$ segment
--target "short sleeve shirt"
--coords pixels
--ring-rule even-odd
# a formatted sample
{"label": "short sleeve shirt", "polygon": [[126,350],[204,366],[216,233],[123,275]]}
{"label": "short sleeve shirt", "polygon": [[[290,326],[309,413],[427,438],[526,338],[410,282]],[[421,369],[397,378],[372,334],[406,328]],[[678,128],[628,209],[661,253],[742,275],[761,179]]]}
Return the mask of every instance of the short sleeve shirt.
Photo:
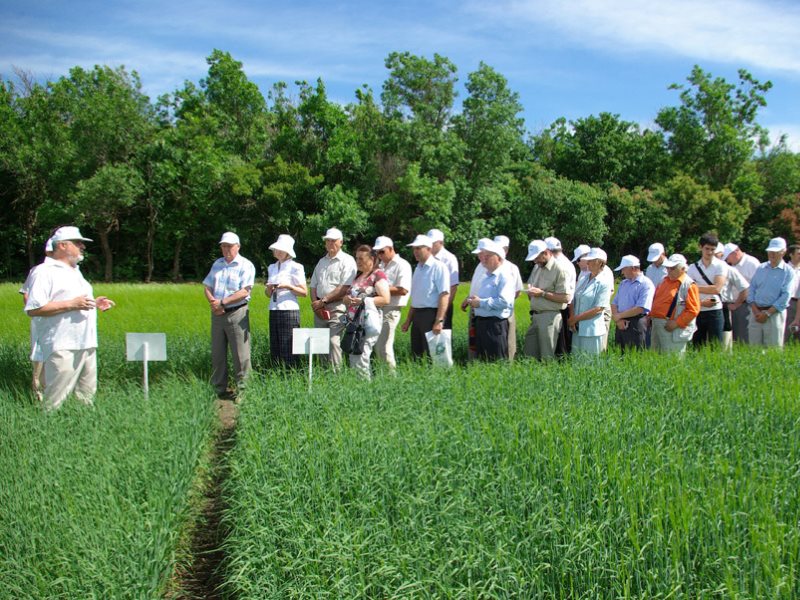
{"label": "short sleeve shirt", "polygon": [[436,259],[444,263],[447,267],[449,274],[450,286],[456,286],[459,282],[459,267],[457,258],[450,252],[446,248],[442,247],[438,253],[439,254],[434,255]]}
{"label": "short sleeve shirt", "polygon": [[[272,285],[287,284],[294,286],[305,285],[305,274],[304,267],[300,264],[291,259],[281,262],[276,262],[268,266],[268,276],[267,283]],[[299,304],[296,295],[289,290],[285,289],[276,289],[271,296],[269,306],[269,310],[299,310]]]}
{"label": "short sleeve shirt", "polygon": [[[379,269],[366,276],[362,275],[355,279],[349,290],[349,295],[354,298],[363,298],[376,296],[376,286],[381,281],[389,282],[386,274]],[[357,305],[352,305],[348,307],[347,313],[350,318],[354,317],[358,307]]]}
{"label": "short sleeve shirt", "polygon": [[[722,276],[727,277],[729,268],[727,264],[720,260],[714,257],[708,267],[702,263],[702,260],[690,265],[688,270],[688,274],[700,287],[709,285],[701,275],[698,264],[709,280],[713,285],[716,276]],[[721,299],[720,294],[714,294],[700,293],[701,308],[701,312],[717,310],[722,310]],[[702,302],[711,297],[716,298],[716,303],[710,307],[703,306]]]}
{"label": "short sleeve shirt", "polygon": [[431,255],[425,263],[419,263],[415,269],[412,277],[411,304],[412,308],[437,308],[440,296],[444,293],[450,293],[450,277],[446,265]]}
{"label": "short sleeve shirt", "polygon": [[[252,288],[255,281],[255,268],[252,262],[239,253],[229,264],[223,256],[215,261],[203,282],[204,286],[210,289],[216,300],[222,300],[244,288]],[[248,294],[242,303],[250,302],[250,294]]]}
{"label": "short sleeve shirt", "polygon": [[310,283],[310,287],[316,289],[317,298],[321,299],[329,294],[336,288],[342,285],[351,285],[356,277],[357,271],[357,266],[354,258],[350,255],[340,250],[335,256],[331,258],[327,254],[319,260],[313,272]]}
{"label": "short sleeve shirt", "polygon": [[[412,269],[410,263],[398,254],[396,254],[388,264],[382,264],[382,269],[386,276],[390,286],[402,288],[410,292],[412,284]],[[406,306],[411,293],[400,296],[391,296],[388,307],[395,308]]]}

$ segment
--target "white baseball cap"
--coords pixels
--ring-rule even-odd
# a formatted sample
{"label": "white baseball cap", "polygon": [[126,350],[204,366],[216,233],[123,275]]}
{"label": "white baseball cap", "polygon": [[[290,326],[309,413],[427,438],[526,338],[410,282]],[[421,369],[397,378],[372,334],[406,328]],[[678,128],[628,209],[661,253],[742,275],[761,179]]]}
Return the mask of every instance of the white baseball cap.
{"label": "white baseball cap", "polygon": [[552,251],[555,250],[561,250],[562,248],[561,243],[559,239],[554,237],[548,237],[544,239],[545,244],[546,242],[547,249]]}
{"label": "white baseball cap", "polygon": [[543,251],[548,249],[546,243],[542,240],[534,240],[529,243],[528,248],[528,253],[524,261],[532,261],[536,259]]}
{"label": "white baseball cap", "polygon": [[45,245],[45,252],[52,252],[54,251],[52,238],[48,238]]}
{"label": "white baseball cap", "polygon": [[376,252],[385,248],[390,247],[394,248],[394,244],[391,238],[384,236],[379,236],[375,241],[373,248]]}
{"label": "white baseball cap", "polygon": [[675,254],[668,256],[661,265],[668,267],[673,267],[681,265],[686,266],[688,263],[687,259],[681,254]]}
{"label": "white baseball cap", "polygon": [[781,237],[777,237],[771,239],[767,248],[766,247],[766,251],[771,252],[781,252],[787,250],[787,244],[785,239]]}
{"label": "white baseball cap", "polygon": [[238,235],[232,232],[228,231],[223,234],[218,244],[223,244],[223,243],[240,245],[240,240]]}
{"label": "white baseball cap", "polygon": [[438,229],[431,229],[426,234],[428,238],[430,238],[431,242],[444,241],[444,235],[442,231]]}
{"label": "white baseball cap", "polygon": [[478,245],[476,249],[472,251],[474,255],[482,251],[490,252],[495,254],[504,260],[505,256],[505,251],[503,247],[499,244],[493,240],[488,238],[483,238],[478,241]]}
{"label": "white baseball cap", "polygon": [[722,259],[725,260],[728,256],[734,252],[739,249],[738,245],[734,243],[730,242],[724,245],[723,250],[723,254]]}
{"label": "white baseball cap", "polygon": [[720,242],[718,242],[714,253],[715,255],[720,254],[724,254],[724,245]]}
{"label": "white baseball cap", "polygon": [[329,228],[326,233],[323,237],[323,240],[342,240],[343,236],[342,232],[337,228]]}
{"label": "white baseball cap", "polygon": [[510,240],[507,236],[503,235],[499,235],[494,237],[493,241],[503,247],[506,248],[510,247]]}
{"label": "white baseball cap", "polygon": [[588,260],[598,259],[607,262],[607,255],[605,251],[597,247],[593,247],[590,251],[588,255],[586,255],[585,259]]}
{"label": "white baseball cap", "polygon": [[269,246],[269,250],[276,250],[285,252],[291,257],[295,259],[296,255],[293,248],[295,242],[294,238],[287,234],[280,234],[276,242]]}
{"label": "white baseball cap", "polygon": [[661,255],[665,253],[665,249],[663,244],[657,242],[650,245],[648,251],[647,261],[652,262],[656,261]]}
{"label": "white baseball cap", "polygon": [[412,247],[425,247],[432,248],[432,241],[428,235],[418,234],[412,243],[406,245]]}
{"label": "white baseball cap", "polygon": [[640,267],[640,261],[637,256],[630,255],[626,255],[622,257],[620,265],[613,271],[619,271],[626,267]]}
{"label": "white baseball cap", "polygon": [[582,257],[590,252],[591,248],[586,244],[581,244],[574,249],[574,257],[572,262],[576,262]]}
{"label": "white baseball cap", "polygon": [[54,232],[49,241],[53,243],[63,241],[71,241],[75,240],[88,241],[92,241],[91,239],[83,237],[78,228],[74,226],[65,226],[59,228]]}

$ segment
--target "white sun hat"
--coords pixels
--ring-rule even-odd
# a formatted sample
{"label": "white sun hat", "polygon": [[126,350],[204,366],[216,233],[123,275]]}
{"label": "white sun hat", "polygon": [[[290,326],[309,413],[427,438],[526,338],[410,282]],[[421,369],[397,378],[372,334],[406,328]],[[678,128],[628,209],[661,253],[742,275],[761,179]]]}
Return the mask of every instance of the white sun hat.
{"label": "white sun hat", "polygon": [[295,241],[293,237],[287,234],[280,234],[276,242],[269,246],[269,250],[276,250],[285,252],[292,258],[296,258],[296,255],[294,251],[294,247]]}

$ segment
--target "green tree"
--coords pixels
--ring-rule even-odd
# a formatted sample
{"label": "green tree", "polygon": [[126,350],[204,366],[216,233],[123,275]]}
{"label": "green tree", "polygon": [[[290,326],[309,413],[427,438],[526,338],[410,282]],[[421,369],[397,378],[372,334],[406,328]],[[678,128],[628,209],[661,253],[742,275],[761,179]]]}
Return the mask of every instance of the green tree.
{"label": "green tree", "polygon": [[767,145],[767,132],[756,121],[758,109],[767,105],[764,94],[773,86],[770,82],[761,83],[743,68],[739,70],[739,85],[730,84],[722,77],[715,78],[696,65],[688,78],[689,86],[674,84],[669,87],[680,91],[681,106],[663,108],[656,117],[656,123],[667,133],[668,145],[676,169],[685,172],[716,190],[731,187],[743,168],[752,158],[757,147]]}

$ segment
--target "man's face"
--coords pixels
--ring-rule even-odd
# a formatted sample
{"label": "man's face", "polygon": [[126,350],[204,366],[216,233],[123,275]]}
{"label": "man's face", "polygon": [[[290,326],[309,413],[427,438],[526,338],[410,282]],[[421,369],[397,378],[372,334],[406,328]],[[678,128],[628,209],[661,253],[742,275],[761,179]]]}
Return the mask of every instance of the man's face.
{"label": "man's face", "polygon": [[790,259],[793,264],[796,265],[800,264],[800,249],[797,250],[796,250],[790,255]]}
{"label": "man's face", "polygon": [[579,268],[583,271],[588,271],[588,261],[583,257],[581,257],[578,262]]}
{"label": "man's face", "polygon": [[739,248],[730,253],[726,259],[727,264],[731,266],[737,265],[741,259],[743,252]]}
{"label": "man's face", "polygon": [[541,267],[545,266],[549,260],[551,256],[550,250],[544,250],[535,258],[533,262]]}
{"label": "man's face", "polygon": [[500,266],[501,262],[500,257],[496,254],[492,252],[485,251],[481,251],[478,256],[480,260],[483,265],[489,272],[493,272]]}
{"label": "man's face", "polygon": [[435,255],[436,254],[440,251],[443,246],[443,242],[441,241],[437,241],[432,243],[432,251]]}
{"label": "man's face", "polygon": [[225,258],[226,262],[230,263],[238,256],[239,248],[240,248],[239,244],[221,243],[220,246],[222,256]]}
{"label": "man's face", "polygon": [[767,252],[769,263],[775,268],[780,262],[785,254],[785,249],[780,251],[769,251]]}
{"label": "man's face", "polygon": [[80,240],[66,240],[59,243],[64,256],[69,264],[73,267],[77,266],[84,258],[85,244]]}
{"label": "man's face", "polygon": [[668,279],[675,280],[679,279],[683,272],[683,265],[678,265],[673,267],[668,267],[667,273]]}
{"label": "man's face", "polygon": [[325,243],[326,249],[327,254],[332,257],[336,255],[342,247],[343,243],[343,239],[335,239],[337,240],[329,239],[325,239]]}
{"label": "man's face", "polygon": [[629,266],[627,267],[623,267],[622,272],[624,277],[629,280],[635,280],[638,274],[638,269],[635,267]]}
{"label": "man's face", "polygon": [[706,261],[710,261],[714,256],[716,249],[716,244],[712,245],[713,244],[708,244],[700,247],[700,251],[703,259]]}
{"label": "man's face", "polygon": [[431,254],[431,249],[426,246],[416,246],[412,248],[416,261],[423,263],[427,261]]}
{"label": "man's face", "polygon": [[664,261],[666,257],[663,253],[652,263],[652,264],[656,266],[656,267],[660,267]]}
{"label": "man's face", "polygon": [[389,263],[395,256],[395,252],[393,247],[388,246],[377,251],[378,258],[385,264]]}

